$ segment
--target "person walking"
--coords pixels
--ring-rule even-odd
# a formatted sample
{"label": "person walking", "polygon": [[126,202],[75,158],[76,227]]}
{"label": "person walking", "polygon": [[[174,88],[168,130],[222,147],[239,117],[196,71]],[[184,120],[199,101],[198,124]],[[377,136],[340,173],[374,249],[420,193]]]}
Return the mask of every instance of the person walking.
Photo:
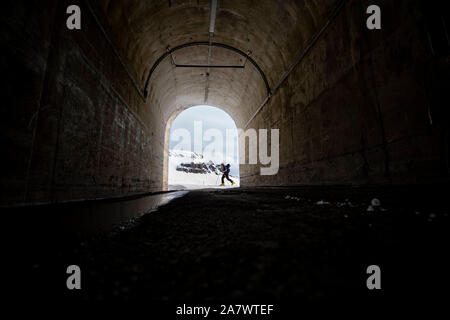
{"label": "person walking", "polygon": [[225,186],[224,182],[225,178],[229,181],[230,181],[232,186],[236,183],[235,182],[229,178],[230,168],[230,164],[228,164],[225,166],[222,162],[221,166],[221,170],[223,173],[222,178],[222,182],[220,186]]}

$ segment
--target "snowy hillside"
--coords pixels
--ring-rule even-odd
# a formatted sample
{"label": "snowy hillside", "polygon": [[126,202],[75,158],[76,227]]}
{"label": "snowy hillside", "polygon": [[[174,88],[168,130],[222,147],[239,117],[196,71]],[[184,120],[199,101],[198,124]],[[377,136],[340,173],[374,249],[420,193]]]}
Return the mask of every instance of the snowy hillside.
{"label": "snowy hillside", "polygon": [[[205,159],[203,155],[188,151],[174,150],[169,150],[169,190],[180,189],[194,189],[220,187],[222,174],[219,169],[220,165],[209,159]],[[239,186],[239,179],[230,175],[230,178],[236,183],[233,187]],[[225,179],[225,187],[231,187],[231,183]]]}

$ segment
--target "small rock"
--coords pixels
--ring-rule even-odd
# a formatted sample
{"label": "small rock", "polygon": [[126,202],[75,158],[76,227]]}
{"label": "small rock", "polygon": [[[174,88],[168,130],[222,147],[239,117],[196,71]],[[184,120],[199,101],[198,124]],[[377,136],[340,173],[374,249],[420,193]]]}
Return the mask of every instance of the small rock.
{"label": "small rock", "polygon": [[371,205],[369,205],[369,207],[367,209],[368,212],[373,212],[375,210],[373,206]]}
{"label": "small rock", "polygon": [[323,200],[321,200],[315,203],[318,205],[326,205],[330,203]]}
{"label": "small rock", "polygon": [[379,207],[381,204],[380,200],[376,198],[374,198],[373,200],[372,198],[371,205],[374,207]]}

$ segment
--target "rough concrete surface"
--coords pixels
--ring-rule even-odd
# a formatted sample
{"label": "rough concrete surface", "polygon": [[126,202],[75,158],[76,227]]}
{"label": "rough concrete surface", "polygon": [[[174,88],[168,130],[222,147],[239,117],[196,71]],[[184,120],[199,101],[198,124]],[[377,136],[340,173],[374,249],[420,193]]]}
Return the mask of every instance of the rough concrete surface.
{"label": "rough concrete surface", "polygon": [[[126,196],[167,189],[167,167],[168,135],[172,120],[187,107],[206,103],[223,109],[231,115],[239,128],[269,129],[280,128],[280,170],[276,176],[259,176],[259,165],[240,165],[242,185],[396,184],[441,182],[448,179],[448,96],[449,89],[448,48],[443,44],[442,29],[435,21],[446,21],[445,10],[422,1],[383,1],[383,26],[381,30],[368,30],[365,23],[367,6],[372,3],[366,0],[328,1],[219,1],[214,34],[209,35],[210,1],[110,1],[106,0],[86,1],[47,0],[38,2],[8,1],[1,23],[2,50],[1,71],[6,80],[0,126],[5,165],[2,170],[0,205],[7,206]],[[74,31],[65,28],[68,4],[78,4],[83,14],[82,29]],[[172,62],[179,64],[207,64],[209,55],[211,65],[246,65],[241,69],[176,68]],[[156,63],[171,47],[211,41],[228,47],[197,45],[182,48]],[[266,77],[271,95],[266,105],[255,113],[268,94],[262,75]],[[234,49],[250,55],[260,70],[237,53]],[[315,37],[325,25],[324,31]]]}
{"label": "rough concrete surface", "polygon": [[[17,234],[17,239],[29,239],[31,234],[41,234],[40,238],[26,244],[26,251],[20,251],[27,262],[24,274],[39,298],[92,301],[118,299],[134,299],[149,301],[255,302],[356,301],[373,303],[412,298],[422,299],[438,297],[449,283],[446,247],[448,243],[449,207],[442,189],[433,189],[433,193],[426,192],[427,188],[390,188],[303,187],[299,188],[253,188],[229,190],[206,190],[194,191],[106,235],[89,240],[65,241],[63,234],[55,244],[50,225],[38,222],[24,235]],[[77,292],[65,290],[65,268],[71,264],[80,265],[82,272],[82,290]],[[373,264],[380,266],[382,274],[382,291],[370,291],[366,288],[367,267]],[[367,210],[374,197],[382,203],[373,212]],[[27,289],[26,293],[33,295],[33,290]]]}
{"label": "rough concrete surface", "polygon": [[[0,73],[2,77],[0,117],[0,195],[2,250],[5,282],[13,282],[4,292],[19,301],[47,303],[129,299],[148,301],[248,301],[268,303],[279,301],[309,301],[339,301],[344,306],[356,302],[406,301],[448,298],[449,188],[450,67],[449,12],[442,2],[419,0],[376,0],[382,11],[382,29],[370,31],[366,25],[368,0],[219,0],[212,30],[212,0],[4,0],[0,12]],[[221,108],[243,129],[280,129],[279,151],[280,167],[276,175],[260,176],[260,164],[240,164],[240,189],[195,191],[139,218],[155,202],[148,197],[164,196],[167,188],[169,136],[172,122],[185,108],[205,104]],[[381,266],[382,291],[366,290],[366,268],[373,264]],[[78,264],[82,271],[82,291],[67,291],[67,265]],[[68,5],[78,5],[82,13],[81,31],[66,28]],[[78,228],[108,229],[114,221],[124,221],[114,232],[88,237]],[[374,197],[381,201],[380,207],[368,208]],[[243,68],[203,67],[207,65],[238,66]],[[194,64],[203,66],[182,68],[176,64]]]}

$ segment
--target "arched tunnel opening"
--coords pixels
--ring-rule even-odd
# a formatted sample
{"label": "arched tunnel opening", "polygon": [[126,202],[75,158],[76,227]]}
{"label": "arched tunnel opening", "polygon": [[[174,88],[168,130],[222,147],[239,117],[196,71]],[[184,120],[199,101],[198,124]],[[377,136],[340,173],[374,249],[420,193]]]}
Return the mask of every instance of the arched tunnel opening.
{"label": "arched tunnel opening", "polygon": [[[225,112],[217,107],[207,106],[194,106],[179,113],[173,121],[166,125],[170,127],[170,131],[169,146],[164,148],[168,150],[163,174],[168,176],[168,190],[184,190],[223,187],[239,187],[239,179],[238,132],[234,120]],[[227,175],[223,174],[228,171]]]}
{"label": "arched tunnel opening", "polygon": [[[361,301],[371,303],[391,302],[399,297],[424,300],[439,297],[450,282],[445,254],[449,241],[448,194],[449,172],[449,15],[442,5],[419,0],[378,1],[356,0],[164,0],[151,1],[99,0],[47,0],[39,1],[7,0],[0,21],[2,86],[1,131],[2,158],[0,204],[3,214],[9,265],[13,288],[23,302],[50,299],[70,302],[125,299],[172,302],[161,309],[164,314],[186,315],[195,310],[205,315],[207,309],[192,309],[183,302],[196,301],[213,309],[216,302],[270,304],[278,315],[294,311],[300,302]],[[234,121],[237,131],[236,158],[208,165],[193,161],[176,164],[193,182],[195,174],[215,173],[214,188],[193,190],[170,180],[171,128],[178,116],[198,106],[217,106]],[[237,177],[239,189],[219,186],[223,175],[227,186]],[[204,145],[219,140],[210,132],[203,140]],[[190,137],[192,152],[196,152],[200,140]],[[202,112],[190,120],[198,120],[207,115]]]}

